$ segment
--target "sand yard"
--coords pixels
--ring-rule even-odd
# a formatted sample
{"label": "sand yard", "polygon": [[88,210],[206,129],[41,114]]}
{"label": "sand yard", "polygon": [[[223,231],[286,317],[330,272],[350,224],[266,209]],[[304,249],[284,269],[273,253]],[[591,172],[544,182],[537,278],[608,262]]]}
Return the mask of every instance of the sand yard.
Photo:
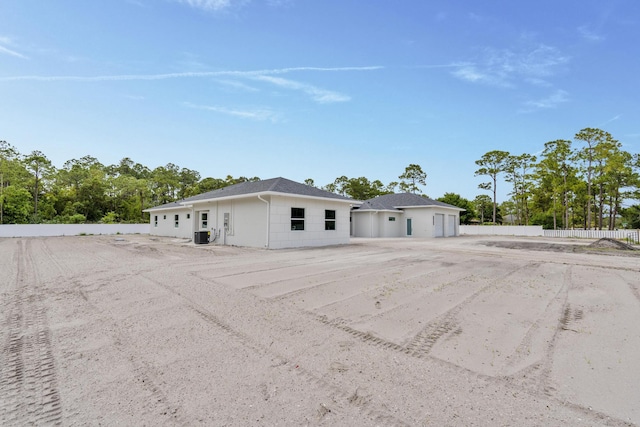
{"label": "sand yard", "polygon": [[138,235],[0,239],[0,425],[263,425],[267,426],[470,425],[640,425],[640,252],[588,249],[590,241],[473,237],[430,240],[407,239],[356,239],[348,246],[295,250],[265,250],[197,245],[180,240]]}

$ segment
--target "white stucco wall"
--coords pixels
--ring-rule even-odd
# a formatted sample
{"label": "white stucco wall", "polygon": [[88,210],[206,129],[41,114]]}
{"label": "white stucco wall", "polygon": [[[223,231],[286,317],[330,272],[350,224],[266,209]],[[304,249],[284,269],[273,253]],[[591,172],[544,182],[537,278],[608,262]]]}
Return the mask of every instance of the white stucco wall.
{"label": "white stucco wall", "polygon": [[[312,246],[323,246],[349,243],[350,234],[350,224],[349,220],[350,204],[342,202],[336,202],[329,200],[277,195],[263,196],[261,201],[257,196],[202,203],[195,203],[192,207],[151,212],[151,231],[156,235],[193,238],[194,231],[207,231],[211,233],[212,244],[218,244],[264,248],[268,245],[270,249]],[[291,231],[291,207],[305,208],[305,230]],[[336,214],[336,230],[325,230],[325,210],[334,210]],[[207,225],[203,229],[201,212],[207,212]],[[174,227],[174,214],[180,214],[179,228]],[[225,214],[228,214],[229,226],[225,228]],[[154,218],[158,215],[158,225],[154,227]],[[192,218],[186,220],[187,212]]]}
{"label": "white stucco wall", "polygon": [[[186,217],[191,214],[191,209],[185,208],[181,208],[179,209],[170,209],[150,212],[150,234],[154,235],[170,237],[189,238],[193,238],[193,222],[191,218]],[[178,227],[175,227],[175,215],[178,215]],[[157,216],[157,225],[155,220]]]}
{"label": "white stucco wall", "polygon": [[[192,216],[194,220],[192,224],[193,229],[199,231],[210,231],[212,244],[254,247],[264,248],[266,243],[267,219],[267,211],[266,204],[260,201],[257,197],[249,198],[225,200],[220,201],[194,204]],[[208,216],[206,229],[202,227],[201,212],[206,212]],[[228,217],[228,227],[225,227],[225,213]]]}
{"label": "white stucco wall", "polygon": [[424,238],[433,237],[433,214],[430,208],[405,208],[404,211],[403,227],[401,236],[406,236],[407,227],[406,225],[407,221],[406,220],[410,218],[412,221],[412,233],[411,237]]}
{"label": "white stucco wall", "polygon": [[[444,215],[444,237],[451,237],[459,235],[459,211],[440,207],[416,207],[414,208],[405,208],[403,212],[375,211],[365,211],[359,212],[356,210],[352,212],[353,232],[353,237],[408,237],[429,238],[436,237],[435,214],[440,214]],[[407,219],[411,219],[412,236],[407,236]],[[449,233],[449,222],[453,222],[454,235]],[[395,217],[396,221],[388,221],[389,216]]]}
{"label": "white stucco wall", "polygon": [[352,221],[352,235],[355,237],[378,237],[377,232],[377,221],[376,223],[375,232],[371,223],[376,219],[372,217],[376,214],[373,212],[362,212],[354,211],[351,213]]}
{"label": "white stucco wall", "polygon": [[[247,199],[239,199],[217,202],[216,226],[219,231],[220,235],[216,243],[221,244],[262,248],[266,247],[267,219],[267,205],[256,197]],[[229,213],[229,231],[225,237],[224,228],[224,219],[225,213]]]}
{"label": "white stucco wall", "polygon": [[[376,238],[381,237],[399,237],[394,235],[392,230],[384,224],[385,216],[385,212],[369,211],[357,211],[351,211],[352,225],[352,235],[355,237]],[[402,214],[396,214],[396,223],[403,224]]]}
{"label": "white stucco wall", "polygon": [[[321,200],[282,196],[271,196],[270,203],[271,211],[270,248],[284,248],[310,246],[323,246],[349,243],[350,233],[350,205],[343,202],[335,202],[328,200]],[[305,208],[305,230],[291,230],[291,207]],[[336,230],[325,230],[325,210],[335,210],[336,216]]]}
{"label": "white stucco wall", "polygon": [[42,237],[65,236],[88,235],[105,235],[128,234],[149,234],[149,224],[5,224],[0,226],[0,238],[21,237]]}
{"label": "white stucco wall", "polygon": [[[403,235],[406,224],[403,223],[404,219],[402,213],[398,212],[381,212],[378,214],[379,226],[379,230],[378,237],[394,237]],[[389,218],[394,218],[394,220],[390,220]]]}

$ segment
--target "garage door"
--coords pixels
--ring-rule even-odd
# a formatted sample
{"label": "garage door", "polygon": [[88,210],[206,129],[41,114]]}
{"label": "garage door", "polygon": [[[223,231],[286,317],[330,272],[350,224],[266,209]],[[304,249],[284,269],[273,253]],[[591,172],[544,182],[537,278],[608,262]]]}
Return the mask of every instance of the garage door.
{"label": "garage door", "polygon": [[435,214],[435,237],[444,237],[444,214]]}
{"label": "garage door", "polygon": [[455,236],[456,234],[456,215],[449,215],[448,218],[448,222],[447,227],[448,231],[447,236]]}

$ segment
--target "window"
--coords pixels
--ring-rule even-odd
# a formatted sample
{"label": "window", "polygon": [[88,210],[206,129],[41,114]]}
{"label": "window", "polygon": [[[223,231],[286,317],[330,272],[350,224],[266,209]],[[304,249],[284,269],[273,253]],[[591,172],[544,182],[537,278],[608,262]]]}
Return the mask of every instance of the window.
{"label": "window", "polygon": [[175,228],[179,228],[179,214],[175,214],[174,217],[174,226]]}
{"label": "window", "polygon": [[156,214],[154,217],[154,227],[157,227],[158,225],[158,217]]}
{"label": "window", "polygon": [[336,214],[335,210],[325,210],[325,230],[336,230]]}
{"label": "window", "polygon": [[305,208],[299,208],[291,207],[291,231],[301,231],[305,229]]}
{"label": "window", "polygon": [[166,215],[163,215],[163,220],[166,220]]}
{"label": "window", "polygon": [[389,217],[388,220],[389,221],[393,222],[394,221],[397,219],[394,217]]}
{"label": "window", "polygon": [[186,216],[187,219],[190,219],[190,213],[187,213]]}
{"label": "window", "polygon": [[201,212],[201,229],[206,229],[208,226],[208,214],[207,212],[203,212],[202,214]]}

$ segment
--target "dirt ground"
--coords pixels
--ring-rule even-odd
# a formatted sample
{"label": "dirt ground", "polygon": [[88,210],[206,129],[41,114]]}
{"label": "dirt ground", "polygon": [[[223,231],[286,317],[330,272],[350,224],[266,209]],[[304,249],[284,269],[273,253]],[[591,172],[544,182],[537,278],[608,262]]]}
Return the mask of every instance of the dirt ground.
{"label": "dirt ground", "polygon": [[589,248],[590,241],[535,238],[467,237],[431,240],[407,239],[356,239],[347,246],[296,250],[266,250],[198,245],[179,240],[138,235],[0,239],[0,425],[54,424],[71,425],[326,425],[364,426],[383,425],[531,425],[640,425],[640,262],[639,251],[619,257],[614,249]]}

